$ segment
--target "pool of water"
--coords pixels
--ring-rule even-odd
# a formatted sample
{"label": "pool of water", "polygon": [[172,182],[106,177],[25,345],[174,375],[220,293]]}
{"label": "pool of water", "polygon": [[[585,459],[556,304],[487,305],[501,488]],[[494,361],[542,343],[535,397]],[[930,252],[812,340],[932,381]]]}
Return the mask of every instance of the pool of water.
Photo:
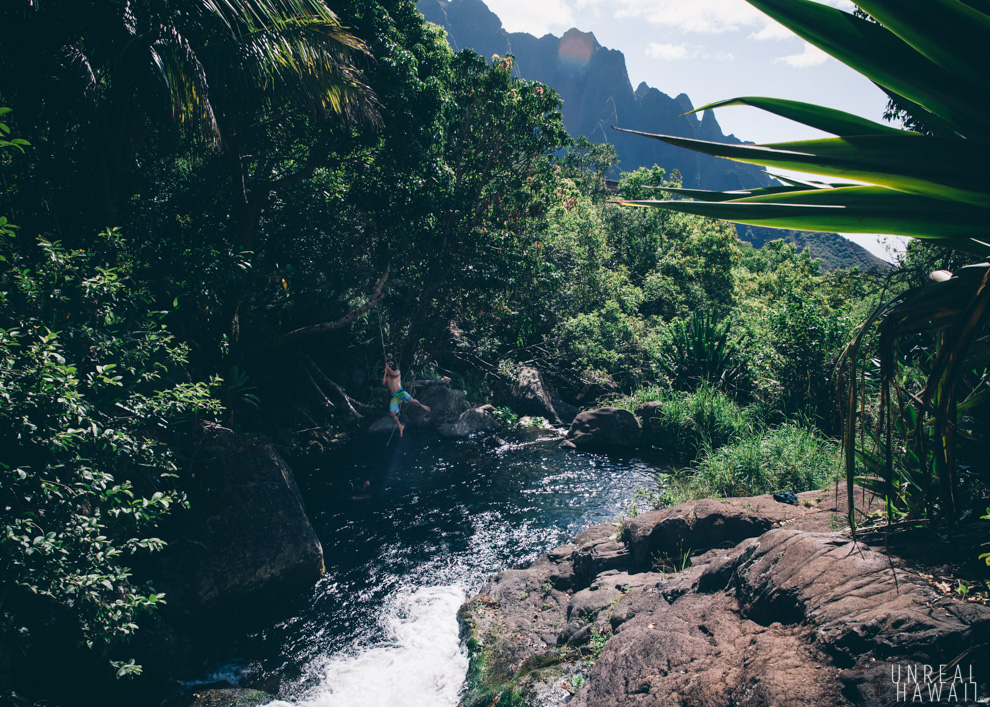
{"label": "pool of water", "polygon": [[[213,677],[241,683],[278,683],[278,707],[327,707],[456,706],[467,666],[467,653],[459,642],[456,609],[496,572],[526,563],[591,525],[614,521],[628,508],[637,488],[654,484],[659,468],[641,459],[559,450],[556,441],[527,438],[451,442],[411,429],[404,438],[366,438],[324,458],[314,469],[297,471],[310,516],[325,550],[327,573],[290,617],[252,635],[238,650],[245,658],[222,665]],[[349,492],[348,480],[360,491]]]}

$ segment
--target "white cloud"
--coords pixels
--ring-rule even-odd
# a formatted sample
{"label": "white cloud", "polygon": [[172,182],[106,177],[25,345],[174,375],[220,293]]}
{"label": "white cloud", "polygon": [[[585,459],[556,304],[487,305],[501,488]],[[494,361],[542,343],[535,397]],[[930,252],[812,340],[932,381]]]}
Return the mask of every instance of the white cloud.
{"label": "white cloud", "polygon": [[667,26],[684,31],[703,33],[719,33],[738,30],[742,27],[762,24],[763,15],[743,0],[617,0],[614,5],[616,18],[641,18],[655,24]]}
{"label": "white cloud", "polygon": [[646,51],[647,56],[664,61],[677,61],[691,59],[710,59],[731,61],[735,57],[730,53],[723,53],[711,54],[704,46],[687,44],[667,44],[651,43]]}
{"label": "white cloud", "polygon": [[[549,32],[560,33],[575,25],[575,12],[612,13],[616,19],[628,18],[639,19],[679,31],[712,34],[750,30],[749,38],[760,40],[794,38],[792,33],[743,0],[484,0],[489,8],[500,17],[506,30],[513,32],[528,32],[539,37]],[[850,12],[856,7],[850,0],[818,0],[824,4]]]}
{"label": "white cloud", "polygon": [[761,41],[768,40],[782,40],[791,39],[795,36],[791,30],[776,22],[767,18],[767,22],[761,29],[750,34],[749,38]]}
{"label": "white cloud", "polygon": [[570,8],[574,1],[562,0],[485,0],[487,7],[501,19],[504,28],[510,32],[526,32],[539,37],[553,30],[558,32],[573,26],[574,18]]}
{"label": "white cloud", "polygon": [[[592,7],[613,7],[615,18],[638,18],[656,24],[683,31],[714,34],[738,31],[744,28],[753,28],[750,37],[757,39],[775,39],[794,37],[792,33],[743,0],[568,0],[569,3],[579,8]],[[820,0],[824,4],[850,12],[856,7],[850,0]],[[559,4],[560,0],[553,0],[553,4]]]}
{"label": "white cloud", "polygon": [[829,59],[829,55],[809,43],[805,42],[803,51],[800,53],[779,58],[774,60],[775,62],[782,62],[794,68],[806,68],[820,65]]}
{"label": "white cloud", "polygon": [[687,45],[681,44],[680,45],[651,43],[647,51],[647,55],[653,58],[669,61],[683,60],[689,58],[689,50]]}

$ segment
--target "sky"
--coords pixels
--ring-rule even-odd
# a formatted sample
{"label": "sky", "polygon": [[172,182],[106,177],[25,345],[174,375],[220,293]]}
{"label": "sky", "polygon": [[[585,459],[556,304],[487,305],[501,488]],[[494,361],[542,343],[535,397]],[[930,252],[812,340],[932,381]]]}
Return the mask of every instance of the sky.
{"label": "sky", "polygon": [[[634,89],[641,81],[673,97],[685,92],[695,106],[738,96],[771,96],[820,104],[881,121],[887,97],[869,81],[795,35],[742,0],[484,0],[509,32],[562,35],[570,27],[593,32],[601,46],[622,51]],[[770,142],[825,137],[819,131],[746,107],[726,107],[715,112],[723,131],[745,141]],[[902,240],[882,239],[868,234],[850,234],[851,239],[889,261],[888,244],[900,251]],[[825,4],[851,12],[854,5],[846,0],[819,0]]]}

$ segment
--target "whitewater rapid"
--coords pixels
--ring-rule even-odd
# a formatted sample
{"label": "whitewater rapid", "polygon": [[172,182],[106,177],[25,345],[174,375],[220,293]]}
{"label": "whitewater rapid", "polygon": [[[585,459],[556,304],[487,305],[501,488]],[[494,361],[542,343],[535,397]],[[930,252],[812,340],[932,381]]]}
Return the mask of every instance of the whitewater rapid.
{"label": "whitewater rapid", "polygon": [[382,615],[387,639],[377,645],[360,646],[341,655],[318,659],[306,668],[308,683],[316,682],[317,686],[309,689],[290,702],[277,700],[268,707],[392,707],[398,703],[406,707],[435,707],[456,706],[468,665],[468,656],[459,639],[456,612],[467,596],[466,588],[458,584],[432,587],[404,588],[398,591]]}

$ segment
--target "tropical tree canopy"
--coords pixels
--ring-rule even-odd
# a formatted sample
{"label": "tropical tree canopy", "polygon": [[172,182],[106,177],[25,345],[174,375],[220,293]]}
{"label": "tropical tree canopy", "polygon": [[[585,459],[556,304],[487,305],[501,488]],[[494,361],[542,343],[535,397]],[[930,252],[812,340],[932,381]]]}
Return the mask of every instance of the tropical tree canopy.
{"label": "tropical tree canopy", "polygon": [[360,58],[371,58],[365,44],[346,29],[324,0],[145,0],[21,2],[5,3],[0,10],[0,25],[5,29],[0,48],[0,62],[6,67],[0,88],[32,121],[46,117],[54,139],[68,141],[77,129],[86,134],[95,174],[84,175],[72,188],[98,187],[105,214],[115,215],[121,201],[130,196],[129,179],[136,157],[153,124],[172,119],[216,147],[230,146],[245,106],[258,107],[291,97],[317,116],[341,116],[377,121],[376,100],[357,65]]}

